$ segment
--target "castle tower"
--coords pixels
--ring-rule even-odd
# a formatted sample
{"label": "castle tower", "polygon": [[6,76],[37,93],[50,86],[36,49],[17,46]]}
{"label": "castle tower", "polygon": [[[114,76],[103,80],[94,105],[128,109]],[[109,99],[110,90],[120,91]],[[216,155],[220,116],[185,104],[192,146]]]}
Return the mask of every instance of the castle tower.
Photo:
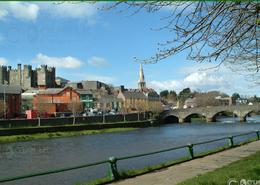
{"label": "castle tower", "polygon": [[143,67],[142,69],[142,64],[140,64],[139,77],[138,86],[140,90],[142,90],[146,88],[146,84],[144,76]]}
{"label": "castle tower", "polygon": [[32,87],[32,66],[30,65],[24,65],[23,74],[23,80],[22,85],[23,83],[23,89],[28,89]]}
{"label": "castle tower", "polygon": [[22,71],[21,64],[18,64],[18,70],[17,68],[18,72],[18,83],[17,81],[18,85],[22,85]]}

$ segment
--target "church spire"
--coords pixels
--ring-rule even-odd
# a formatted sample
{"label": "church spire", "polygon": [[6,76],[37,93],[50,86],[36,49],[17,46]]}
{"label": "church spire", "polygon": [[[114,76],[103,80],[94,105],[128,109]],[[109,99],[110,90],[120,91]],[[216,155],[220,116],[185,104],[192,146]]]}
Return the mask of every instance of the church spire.
{"label": "church spire", "polygon": [[146,86],[144,75],[142,64],[140,64],[139,77],[139,82],[138,83],[139,89],[143,89],[142,90],[147,87]]}

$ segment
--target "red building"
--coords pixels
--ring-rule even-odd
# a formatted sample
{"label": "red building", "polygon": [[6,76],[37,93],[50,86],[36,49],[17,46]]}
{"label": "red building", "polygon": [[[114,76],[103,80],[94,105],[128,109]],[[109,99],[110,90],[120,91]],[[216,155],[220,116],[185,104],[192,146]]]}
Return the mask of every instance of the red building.
{"label": "red building", "polygon": [[33,101],[33,109],[37,111],[39,113],[44,114],[53,115],[58,112],[71,112],[71,110],[69,110],[69,105],[73,102],[80,102],[80,95],[74,90],[70,87],[66,87],[64,88],[55,88],[41,89],[38,94],[34,96]]}
{"label": "red building", "polygon": [[18,116],[21,112],[21,88],[20,86],[6,85],[0,85],[0,118],[14,118]]}

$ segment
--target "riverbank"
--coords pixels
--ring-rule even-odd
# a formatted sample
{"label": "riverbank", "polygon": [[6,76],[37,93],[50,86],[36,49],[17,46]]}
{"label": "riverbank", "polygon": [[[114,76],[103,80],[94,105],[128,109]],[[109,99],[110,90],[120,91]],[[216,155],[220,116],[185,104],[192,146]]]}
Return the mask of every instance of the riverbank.
{"label": "riverbank", "polygon": [[139,128],[110,128],[108,129],[90,130],[75,131],[57,132],[49,132],[45,133],[29,134],[18,135],[6,136],[0,136],[0,143],[18,142],[21,141],[27,141],[39,139],[48,139],[65,137],[69,137],[86,135],[97,134],[106,133],[119,132],[123,132],[136,130]]}
{"label": "riverbank", "polygon": [[0,136],[24,135],[43,133],[60,132],[80,131],[85,130],[99,130],[103,129],[120,128],[140,128],[152,126],[155,126],[156,124],[149,120],[145,120],[143,121],[130,121],[124,122],[110,123],[94,124],[96,123],[88,124],[81,124],[71,125],[51,126],[44,126],[32,127],[12,128],[4,128],[0,129]]}
{"label": "riverbank", "polygon": [[[220,168],[225,169],[225,166],[229,165],[234,162],[238,161],[239,165],[235,167],[235,168],[231,166],[232,169],[238,168],[239,166],[243,166],[243,162],[248,160],[246,157],[253,155],[257,153],[259,156],[260,146],[260,141],[256,141],[251,143],[238,147],[228,150],[207,156],[193,160],[170,167],[163,170],[143,175],[133,178],[119,181],[112,184],[119,185],[140,185],[138,184],[147,185],[159,185],[157,184],[172,185],[177,184],[185,181],[189,179],[192,180],[186,183],[195,184],[191,178],[195,178],[206,173],[213,171]],[[228,179],[234,177],[231,175],[236,174],[235,178],[236,177],[240,177],[236,180],[240,180],[240,178],[249,178],[252,176],[246,174],[251,172],[246,170],[242,173],[246,176],[240,176],[239,171],[235,171],[228,173],[223,172],[223,178],[224,176],[223,182]],[[217,182],[215,183],[206,182],[202,183],[201,181],[196,184],[220,184],[217,178],[221,178],[216,175],[216,179],[210,179],[214,177],[205,177],[205,181],[210,180]],[[259,158],[255,158],[257,159],[252,159],[251,164],[254,165],[253,161],[257,160],[259,164]],[[259,169],[255,171],[259,177]],[[250,167],[248,168],[252,170],[256,168]],[[259,180],[258,178],[253,180]],[[224,184],[228,183],[226,181]],[[254,166],[257,167],[257,165]]]}
{"label": "riverbank", "polygon": [[[208,184],[212,184],[225,185],[232,180],[233,180],[233,184],[237,184],[240,182],[251,180],[256,181],[258,180],[260,183],[260,152],[256,152],[258,153],[251,155],[231,164],[218,169],[211,172],[205,173],[207,174],[197,176],[191,179],[185,181],[177,185],[195,185]],[[247,183],[250,184],[252,183]]]}

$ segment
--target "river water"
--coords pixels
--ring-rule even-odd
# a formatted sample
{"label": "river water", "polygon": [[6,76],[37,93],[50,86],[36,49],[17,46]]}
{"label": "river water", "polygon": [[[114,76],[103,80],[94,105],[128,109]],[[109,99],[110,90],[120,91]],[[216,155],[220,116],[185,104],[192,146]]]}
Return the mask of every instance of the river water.
{"label": "river water", "polygon": [[[197,123],[169,124],[158,127],[143,128],[134,131],[114,133],[110,133],[91,135],[63,138],[40,140],[2,144],[0,144],[0,179],[54,169],[75,166],[106,159],[110,156],[120,157],[150,152],[177,146],[223,137],[256,130],[260,130],[260,116],[251,116],[246,123],[242,123],[236,122],[236,118],[218,118],[218,122],[214,123]],[[1,184],[6,185],[70,185],[87,182],[98,177],[103,177],[107,175],[109,164],[99,165],[99,166],[81,169],[62,173],[30,178]],[[188,156],[188,149],[179,149],[179,150],[167,152],[150,156],[126,160],[117,162],[119,170],[127,170],[145,167],[147,165],[156,164],[170,160],[177,159],[184,156]],[[196,146],[193,150],[197,153],[207,150],[226,145],[228,141],[220,141],[218,142]],[[248,136],[235,139],[235,143],[246,139],[255,137],[255,135]]]}

